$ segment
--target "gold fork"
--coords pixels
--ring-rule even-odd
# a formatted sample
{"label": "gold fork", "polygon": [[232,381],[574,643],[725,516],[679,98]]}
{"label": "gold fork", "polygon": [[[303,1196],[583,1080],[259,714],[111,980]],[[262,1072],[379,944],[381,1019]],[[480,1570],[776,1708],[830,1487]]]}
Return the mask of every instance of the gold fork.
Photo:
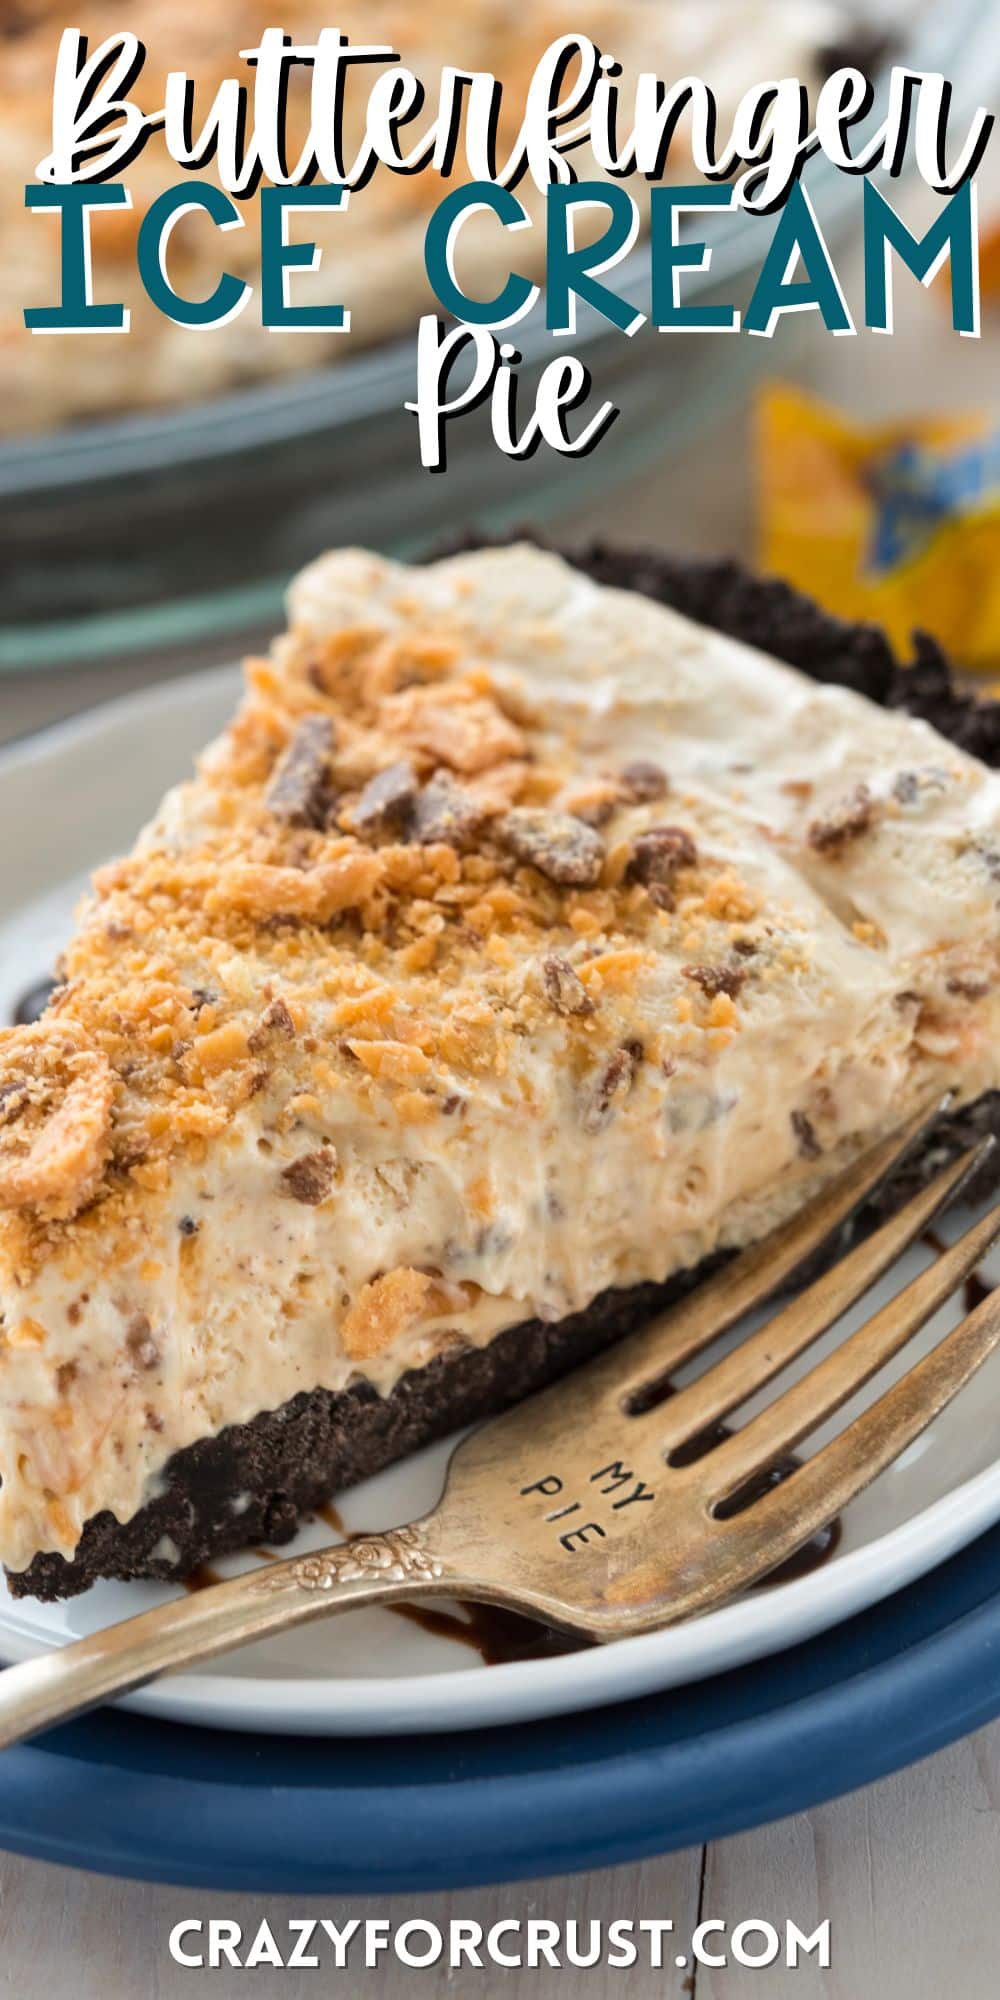
{"label": "gold fork", "polygon": [[923,1229],[982,1162],[993,1141],[972,1147],[721,1360],[679,1390],[672,1377],[728,1328],[784,1286],[887,1174],[941,1109],[938,1102],[865,1155],[768,1239],[737,1256],[678,1305],[572,1375],[469,1435],[452,1454],[444,1495],[435,1510],[414,1524],[292,1557],[159,1607],[0,1674],[0,1747],[151,1679],[287,1628],[353,1607],[444,1594],[501,1605],[597,1642],[642,1633],[720,1605],[792,1556],[898,1456],[969,1380],[1000,1340],[1000,1289],[988,1297],[846,1428],[774,1484],[766,1476],[897,1353],[972,1271],[1000,1233],[999,1205],[804,1376],[736,1431],[718,1427],[833,1325]]}

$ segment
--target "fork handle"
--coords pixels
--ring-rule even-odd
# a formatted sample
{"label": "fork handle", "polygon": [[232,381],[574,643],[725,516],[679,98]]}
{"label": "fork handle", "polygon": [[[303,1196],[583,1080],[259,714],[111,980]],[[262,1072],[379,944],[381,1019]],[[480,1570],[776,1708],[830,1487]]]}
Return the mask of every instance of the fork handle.
{"label": "fork handle", "polygon": [[250,1642],[336,1612],[418,1596],[481,1592],[481,1588],[449,1567],[425,1538],[422,1524],[395,1529],[283,1560],[170,1602],[116,1624],[92,1636],[0,1672],[0,1749],[104,1701],[138,1688],[161,1673],[176,1671]]}

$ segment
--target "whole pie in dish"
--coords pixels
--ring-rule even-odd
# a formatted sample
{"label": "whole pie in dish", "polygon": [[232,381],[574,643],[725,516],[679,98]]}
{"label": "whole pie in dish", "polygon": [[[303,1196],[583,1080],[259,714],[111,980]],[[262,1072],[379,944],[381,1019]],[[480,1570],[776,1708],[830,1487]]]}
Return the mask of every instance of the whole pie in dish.
{"label": "whole pie in dish", "polygon": [[0,1555],[16,1592],[71,1594],[98,1576],[173,1576],[242,1543],[287,1539],[304,1510],[430,1438],[516,1398],[628,1328],[717,1253],[760,1236],[932,1090],[955,1090],[965,1125],[993,1119],[1000,1061],[1000,781],[972,751],[996,752],[996,710],[954,694],[932,648],[900,671],[875,631],[844,627],[782,588],[721,571],[596,550],[573,564],[530,544],[470,550],[418,569],[353,550],[324,557],[293,585],[289,629],[268,658],[249,661],[244,705],[191,780],[171,792],[130,856],[99,872],[45,1015],[0,1034]]}
{"label": "whole pie in dish", "polygon": [[[624,92],[642,69],[667,78],[701,75],[718,93],[721,131],[746,87],[767,76],[818,76],[822,48],[845,39],[845,14],[837,0],[573,0],[540,0],[524,11],[503,0],[463,0],[444,11],[409,0],[343,0],[333,11],[319,0],[239,0],[128,0],[93,0],[79,12],[59,0],[10,0],[0,11],[0,183],[6,191],[0,262],[0,343],[6,391],[0,430],[24,432],[116,410],[189,401],[256,379],[319,364],[406,330],[431,303],[422,261],[426,220],[450,187],[471,176],[461,158],[450,181],[431,169],[407,178],[381,169],[342,213],[291,216],[290,235],[319,244],[319,273],[294,279],[296,304],[344,304],[351,312],[351,333],[263,331],[260,322],[258,202],[244,204],[244,227],[221,236],[203,213],[182,217],[170,238],[169,273],[179,293],[192,300],[211,296],[224,269],[249,283],[255,294],[239,317],[208,336],[177,326],[150,306],[136,275],[136,232],[153,200],[183,177],[155,132],[136,161],[119,174],[132,194],[132,209],[95,214],[92,224],[94,298],[129,307],[130,333],[36,339],[24,328],[24,308],[51,305],[59,299],[59,225],[53,214],[26,214],[19,194],[51,147],[53,78],[60,33],[70,26],[86,31],[91,49],[127,27],[147,48],[143,69],[130,94],[148,114],[162,107],[167,72],[185,70],[195,81],[198,131],[223,78],[250,74],[239,60],[269,26],[280,25],[302,45],[333,24],[356,46],[388,46],[427,88],[427,115],[401,137],[405,148],[429,125],[444,65],[495,74],[505,86],[500,155],[514,143],[532,70],[548,45],[567,33],[586,34],[622,63]],[[479,217],[462,231],[462,271],[466,284],[488,296],[509,263],[509,245],[493,219]],[[345,146],[350,158],[363,138],[366,89],[381,70],[361,68],[345,90]],[[294,159],[309,126],[309,71],[295,70],[289,95],[289,153]],[[544,268],[544,231],[538,226],[517,236],[518,266],[537,278]],[[518,191],[534,219],[541,220],[544,200],[529,182]],[[578,148],[572,158],[580,179],[596,172],[592,156]],[[684,121],[671,152],[671,170],[684,171]],[[214,162],[198,178],[217,178]]]}

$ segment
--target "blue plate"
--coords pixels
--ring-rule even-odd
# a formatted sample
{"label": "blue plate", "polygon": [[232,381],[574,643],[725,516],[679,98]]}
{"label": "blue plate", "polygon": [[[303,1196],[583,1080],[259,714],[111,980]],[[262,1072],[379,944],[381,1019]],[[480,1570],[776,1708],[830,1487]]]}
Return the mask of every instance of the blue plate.
{"label": "blue plate", "polygon": [[1000,1526],[910,1588],[805,1646],[691,1687],[579,1716],[495,1731],[380,1741],[258,1737],[192,1730],[106,1710],[0,1756],[0,1845],[33,1856],[119,1875],[218,1889],[313,1892],[430,1890],[604,1866],[694,1844],[794,1812],[877,1778],[926,1754],[1000,1713]]}

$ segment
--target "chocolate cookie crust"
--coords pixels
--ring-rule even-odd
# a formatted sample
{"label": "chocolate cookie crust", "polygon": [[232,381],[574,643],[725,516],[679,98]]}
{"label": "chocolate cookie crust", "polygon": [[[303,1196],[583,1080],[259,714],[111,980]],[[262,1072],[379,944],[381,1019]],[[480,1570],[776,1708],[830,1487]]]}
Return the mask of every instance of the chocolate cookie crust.
{"label": "chocolate cookie crust", "polygon": [[[51,1600],[77,1594],[100,1577],[169,1579],[184,1575],[206,1560],[254,1543],[281,1545],[293,1536],[302,1517],[325,1499],[464,1424],[495,1414],[612,1343],[688,1290],[711,1268],[707,1263],[666,1283],[603,1293],[585,1310],[551,1326],[531,1320],[497,1335],[485,1349],[462,1348],[404,1376],[386,1398],[364,1380],[339,1393],[316,1389],[176,1454],[166,1467],[159,1493],[124,1526],[106,1511],[89,1520],[73,1560],[47,1552],[7,1580],[13,1594]],[[596,582],[641,593],[774,656],[819,681],[840,683],[879,703],[923,717],[960,747],[992,767],[1000,766],[1000,703],[977,699],[956,687],[948,662],[932,638],[917,633],[913,661],[901,664],[876,626],[841,622],[783,582],[754,576],[736,563],[685,561],[596,542],[568,558]],[[854,1229],[867,1230],[976,1136],[1000,1131],[1000,1093],[994,1092],[938,1124],[927,1146],[855,1220]],[[979,1193],[1000,1179],[999,1161],[980,1174]]]}

